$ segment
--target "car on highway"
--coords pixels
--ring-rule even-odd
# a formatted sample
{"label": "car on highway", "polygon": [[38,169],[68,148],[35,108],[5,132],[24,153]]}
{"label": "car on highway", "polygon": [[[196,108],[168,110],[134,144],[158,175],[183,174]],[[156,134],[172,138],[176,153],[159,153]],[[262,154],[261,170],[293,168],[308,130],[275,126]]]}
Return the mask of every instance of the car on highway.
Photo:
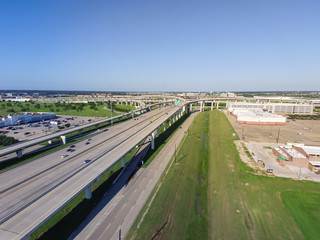
{"label": "car on highway", "polygon": [[88,138],[87,141],[90,141],[91,139],[92,138]]}
{"label": "car on highway", "polygon": [[71,145],[70,148],[72,148],[77,147],[75,145]]}
{"label": "car on highway", "polygon": [[70,152],[71,152],[72,149],[70,148],[65,151]]}
{"label": "car on highway", "polygon": [[29,132],[25,132],[24,135],[28,135],[32,133]]}
{"label": "car on highway", "polygon": [[92,160],[84,160],[83,163],[88,163]]}
{"label": "car on highway", "polygon": [[69,156],[67,154],[63,154],[61,157],[61,158],[65,158]]}
{"label": "car on highway", "polygon": [[89,142],[84,143],[87,145],[91,143]]}

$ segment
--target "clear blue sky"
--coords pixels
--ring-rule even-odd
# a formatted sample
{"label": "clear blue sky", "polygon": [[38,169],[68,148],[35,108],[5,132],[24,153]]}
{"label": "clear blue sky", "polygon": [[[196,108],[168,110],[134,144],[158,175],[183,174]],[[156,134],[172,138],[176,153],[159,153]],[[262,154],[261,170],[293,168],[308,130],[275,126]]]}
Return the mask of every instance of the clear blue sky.
{"label": "clear blue sky", "polygon": [[74,90],[131,91],[202,91],[309,90],[320,91],[320,0],[180,0],[112,0],[90,1],[76,0],[72,1],[46,0],[33,1],[4,0],[0,2],[0,89]]}

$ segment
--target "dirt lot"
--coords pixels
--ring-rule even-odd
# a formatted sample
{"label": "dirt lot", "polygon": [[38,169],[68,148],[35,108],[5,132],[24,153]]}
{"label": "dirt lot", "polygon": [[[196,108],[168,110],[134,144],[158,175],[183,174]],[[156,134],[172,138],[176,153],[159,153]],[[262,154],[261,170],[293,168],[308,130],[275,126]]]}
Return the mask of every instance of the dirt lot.
{"label": "dirt lot", "polygon": [[285,126],[265,126],[245,125],[236,123],[236,118],[228,113],[225,113],[236,132],[240,138],[246,141],[264,142],[277,143],[278,134],[280,131],[279,138],[279,143],[283,144],[287,142],[296,143],[303,143],[306,145],[320,146],[320,120],[294,120],[296,121],[288,120]]}

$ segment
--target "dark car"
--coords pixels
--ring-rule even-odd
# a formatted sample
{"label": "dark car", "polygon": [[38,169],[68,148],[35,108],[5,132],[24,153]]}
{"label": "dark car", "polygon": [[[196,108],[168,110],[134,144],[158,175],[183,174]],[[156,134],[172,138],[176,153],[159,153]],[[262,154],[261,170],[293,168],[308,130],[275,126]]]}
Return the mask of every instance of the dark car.
{"label": "dark car", "polygon": [[84,163],[88,163],[92,160],[84,160]]}
{"label": "dark car", "polygon": [[14,132],[14,134],[18,134],[20,132]]}
{"label": "dark car", "polygon": [[31,133],[30,132],[26,132],[23,134],[27,135]]}
{"label": "dark car", "polygon": [[70,148],[74,148],[75,146],[76,145],[71,145]]}
{"label": "dark car", "polygon": [[87,145],[91,143],[89,142],[84,143]]}

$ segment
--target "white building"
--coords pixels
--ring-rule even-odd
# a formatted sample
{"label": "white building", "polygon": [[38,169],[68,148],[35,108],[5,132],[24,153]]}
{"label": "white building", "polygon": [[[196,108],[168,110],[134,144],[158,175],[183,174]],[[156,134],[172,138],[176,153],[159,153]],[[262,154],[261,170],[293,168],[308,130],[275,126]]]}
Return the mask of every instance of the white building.
{"label": "white building", "polygon": [[236,118],[237,123],[241,124],[254,125],[266,125],[273,126],[278,125],[276,126],[281,126],[285,125],[286,121],[286,117],[278,115],[263,111],[262,109],[257,108],[255,109],[234,109],[230,111]]}
{"label": "white building", "polygon": [[259,108],[268,112],[273,113],[280,113],[299,114],[312,114],[313,112],[313,106],[309,104],[302,104],[282,103],[259,103],[239,102],[228,102],[227,105],[228,110],[231,111],[234,109],[246,109]]}
{"label": "white building", "polygon": [[12,125],[16,125],[33,122],[37,122],[39,121],[52,119],[56,118],[56,114],[54,113],[25,113],[23,114],[17,114],[9,115],[5,117],[2,117],[0,121],[0,127],[10,126]]}

